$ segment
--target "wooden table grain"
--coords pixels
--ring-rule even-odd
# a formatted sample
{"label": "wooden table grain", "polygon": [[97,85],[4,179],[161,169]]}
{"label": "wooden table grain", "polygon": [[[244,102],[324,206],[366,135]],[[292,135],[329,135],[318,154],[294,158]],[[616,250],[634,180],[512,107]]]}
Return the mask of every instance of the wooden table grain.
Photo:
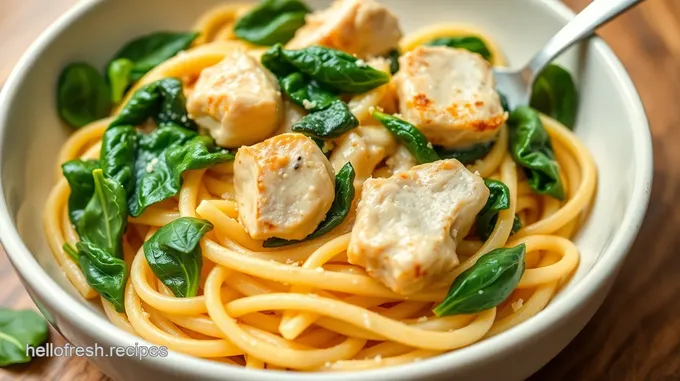
{"label": "wooden table grain", "polygon": [[[680,0],[650,0],[601,29],[599,33],[610,45],[628,70],[642,98],[651,124],[655,153],[654,181],[649,209],[640,233],[610,295],[594,318],[569,346],[529,380],[576,380],[587,381],[680,380],[680,266],[680,235],[677,228],[680,224],[680,204],[674,201],[680,190],[680,149],[674,147],[680,141]],[[0,0],[0,37],[2,41],[0,59],[0,83],[4,80],[24,50],[56,17],[77,1],[75,0]],[[38,359],[27,365],[0,370],[0,381],[17,379],[28,380],[87,380],[108,379],[85,359],[74,357]],[[4,254],[0,249],[0,306],[14,308],[35,308]],[[564,0],[571,8],[578,11],[590,0]],[[63,345],[64,339],[53,330],[50,339],[56,345]]]}

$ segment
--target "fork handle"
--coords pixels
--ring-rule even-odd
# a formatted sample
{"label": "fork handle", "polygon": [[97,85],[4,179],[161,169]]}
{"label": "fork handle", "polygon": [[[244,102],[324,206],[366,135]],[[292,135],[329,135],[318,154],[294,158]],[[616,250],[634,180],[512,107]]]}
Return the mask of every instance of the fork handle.
{"label": "fork handle", "polygon": [[533,83],[536,77],[548,63],[569,47],[580,40],[589,35],[596,29],[624,11],[645,0],[593,0],[584,10],[579,13],[565,26],[547,42],[545,46],[532,58],[522,71],[522,75],[529,84]]}

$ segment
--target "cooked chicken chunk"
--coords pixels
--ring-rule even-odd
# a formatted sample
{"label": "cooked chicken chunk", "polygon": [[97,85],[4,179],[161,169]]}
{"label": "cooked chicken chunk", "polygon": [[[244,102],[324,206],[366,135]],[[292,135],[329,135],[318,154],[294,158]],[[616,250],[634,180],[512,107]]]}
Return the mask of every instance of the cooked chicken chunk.
{"label": "cooked chicken chunk", "polygon": [[286,133],[268,139],[255,145],[241,147],[237,152],[234,165],[234,182],[240,222],[253,239],[264,239],[272,237],[295,240],[304,238],[315,230],[318,225],[325,217],[334,199],[334,173],[330,163],[315,143],[306,136],[296,133]]}
{"label": "cooked chicken chunk", "polygon": [[395,173],[406,171],[417,165],[416,159],[404,145],[400,145],[392,156],[391,156],[386,160],[386,164],[392,174],[397,174]]}
{"label": "cooked chicken chunk", "polygon": [[199,125],[207,130],[220,146],[234,148],[259,142],[271,136],[280,123],[283,115],[283,105],[278,83],[275,77],[256,60],[241,50],[233,50],[219,63],[202,71],[195,85],[194,90],[187,99],[187,109],[189,114]]}
{"label": "cooked chicken chunk", "polygon": [[394,79],[399,97],[400,113],[423,132],[431,143],[451,148],[458,148],[491,140],[507,118],[496,90],[490,64],[479,55],[462,49],[423,46],[409,52],[400,57],[400,70]]}
{"label": "cooked chicken chunk", "polygon": [[451,159],[420,165],[385,179],[370,178],[365,182],[357,210],[356,221],[352,231],[348,251],[349,262],[365,267],[369,274],[397,293],[408,295],[426,288],[448,285],[452,281],[451,271],[459,262],[456,252],[457,242],[467,234],[477,214],[486,203],[489,192],[482,179],[465,168],[459,161]]}
{"label": "cooked chicken chunk", "polygon": [[355,187],[360,188],[364,181],[369,178],[376,167],[384,158],[392,153],[396,148],[396,141],[390,133],[383,126],[361,126],[343,135],[331,154],[330,161],[336,173],[349,161],[355,170]]}
{"label": "cooked chicken chunk", "polygon": [[396,16],[383,6],[373,0],[336,0],[330,8],[312,13],[307,16],[305,25],[297,31],[293,39],[288,43],[287,48],[292,49],[298,49],[315,45],[319,45],[347,52],[362,57],[381,55],[396,47],[402,35]]}
{"label": "cooked chicken chunk", "polygon": [[296,123],[300,121],[303,117],[307,115],[307,111],[291,101],[286,98],[283,103],[284,109],[283,117],[279,125],[275,131],[273,135],[277,135],[285,133],[292,132],[292,126]]}

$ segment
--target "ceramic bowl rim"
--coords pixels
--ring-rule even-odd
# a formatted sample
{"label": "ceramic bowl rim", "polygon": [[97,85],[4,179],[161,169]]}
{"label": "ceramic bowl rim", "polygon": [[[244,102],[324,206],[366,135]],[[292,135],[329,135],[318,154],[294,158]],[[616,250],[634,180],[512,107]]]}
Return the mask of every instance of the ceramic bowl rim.
{"label": "ceramic bowl rim", "polygon": [[[620,226],[599,259],[585,276],[563,297],[553,302],[539,315],[531,319],[533,324],[522,324],[502,334],[456,351],[419,362],[374,370],[336,374],[324,374],[324,380],[407,379],[454,371],[478,362],[484,362],[510,351],[522,342],[535,339],[552,325],[570,317],[572,311],[583,305],[615,276],[637,234],[644,217],[649,200],[653,173],[653,161],[651,137],[649,126],[640,98],[622,64],[604,41],[594,36],[591,45],[592,53],[602,58],[624,90],[623,96],[629,108],[628,112],[636,118],[632,121],[636,171],[630,205],[625,212]],[[88,308],[54,281],[42,268],[23,242],[13,222],[4,196],[0,200],[0,238],[10,260],[26,285],[47,306],[69,320],[71,324],[103,346],[154,345],[113,325],[106,318]],[[4,147],[10,107],[19,88],[42,52],[71,24],[81,18],[103,0],[87,0],[76,4],[43,32],[24,54],[10,75],[0,95],[0,147]],[[150,367],[169,367],[184,373],[198,376],[278,381],[307,380],[318,378],[318,374],[313,374],[254,370],[235,367],[174,352],[163,358],[146,358]],[[544,6],[543,12],[553,12],[565,21],[573,17],[573,12],[562,3],[536,0],[536,7]],[[0,193],[4,195],[3,184],[0,182]],[[0,155],[0,167],[4,164]]]}

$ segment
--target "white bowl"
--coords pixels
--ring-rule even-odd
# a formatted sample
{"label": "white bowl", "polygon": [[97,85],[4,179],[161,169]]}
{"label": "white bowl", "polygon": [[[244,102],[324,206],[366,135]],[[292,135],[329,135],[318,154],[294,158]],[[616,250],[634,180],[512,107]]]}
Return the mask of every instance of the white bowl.
{"label": "white bowl", "polygon": [[[141,34],[163,29],[188,30],[205,10],[226,0],[207,0],[188,3],[184,0],[112,1],[83,1],[48,28],[23,57],[7,82],[0,96],[0,172],[2,196],[0,200],[0,227],[2,243],[33,299],[54,326],[72,343],[79,346],[127,346],[152,345],[113,326],[98,307],[81,298],[59,269],[43,235],[41,215],[48,192],[53,185],[57,152],[71,131],[60,123],[56,113],[55,87],[59,72],[69,62],[84,60],[100,67],[125,42]],[[459,350],[417,363],[371,371],[324,375],[324,380],[401,380],[418,378],[470,380],[519,380],[529,376],[550,360],[574,338],[602,303],[639,228],[647,206],[652,176],[652,149],[648,124],[639,97],[621,64],[604,42],[595,37],[579,49],[574,49],[559,60],[573,71],[580,82],[581,100],[576,133],[593,153],[599,170],[598,192],[591,215],[576,240],[582,256],[578,271],[567,287],[536,317],[502,334]],[[563,4],[545,0],[468,0],[454,1],[432,0],[383,0],[399,17],[406,32],[438,22],[466,22],[485,30],[501,44],[512,64],[520,65],[573,15]],[[208,379],[268,380],[319,379],[318,374],[248,370],[171,352],[166,358],[95,357],[91,360],[112,378],[121,380],[150,379],[176,380],[189,378]],[[328,2],[310,0],[311,5],[320,6]]]}

